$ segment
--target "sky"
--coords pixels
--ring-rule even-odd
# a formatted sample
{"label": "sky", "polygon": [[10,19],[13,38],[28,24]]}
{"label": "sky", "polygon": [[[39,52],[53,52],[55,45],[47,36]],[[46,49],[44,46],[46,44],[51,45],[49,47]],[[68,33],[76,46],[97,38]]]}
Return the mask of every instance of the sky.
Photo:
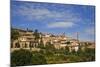
{"label": "sky", "polygon": [[77,31],[79,35],[79,39],[82,41],[94,41],[95,39],[95,8],[94,6],[84,5],[65,4],[52,3],[48,3],[32,2],[16,1],[13,0],[11,3],[11,26],[17,28],[25,29],[28,28],[32,30],[38,29],[40,33],[41,32],[46,33],[51,33],[56,35],[60,35],[64,33],[69,37],[76,38],[77,33]]}

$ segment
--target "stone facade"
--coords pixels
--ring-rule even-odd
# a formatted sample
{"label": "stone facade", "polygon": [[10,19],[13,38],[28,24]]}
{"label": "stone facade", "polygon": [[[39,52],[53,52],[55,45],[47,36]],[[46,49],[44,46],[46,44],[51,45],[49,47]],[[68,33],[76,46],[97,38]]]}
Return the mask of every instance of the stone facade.
{"label": "stone facade", "polygon": [[[32,34],[35,32],[25,31],[19,31],[20,35],[20,36],[16,41],[15,39],[12,43],[12,47],[11,50],[14,51],[12,50],[25,49],[31,49],[35,50],[33,49],[40,50],[38,47],[37,49],[37,47],[42,39],[43,43],[44,48],[45,47],[49,41],[50,44],[53,44],[56,49],[59,49],[64,48],[64,50],[67,45],[69,48],[70,53],[72,50],[78,51],[79,47],[77,46],[79,45],[77,40],[75,39],[70,39],[64,35],[53,36],[49,36],[52,34],[48,34],[42,35],[41,34],[39,35],[43,38],[38,39],[38,42],[35,41],[35,36]],[[70,45],[66,43],[69,42],[70,42]]]}

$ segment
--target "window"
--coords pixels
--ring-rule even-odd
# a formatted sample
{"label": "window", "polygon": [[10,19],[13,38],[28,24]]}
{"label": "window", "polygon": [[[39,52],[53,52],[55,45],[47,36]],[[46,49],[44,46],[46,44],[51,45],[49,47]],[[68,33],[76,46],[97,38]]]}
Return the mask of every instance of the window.
{"label": "window", "polygon": [[15,46],[15,48],[20,48],[20,44],[18,43],[16,43]]}

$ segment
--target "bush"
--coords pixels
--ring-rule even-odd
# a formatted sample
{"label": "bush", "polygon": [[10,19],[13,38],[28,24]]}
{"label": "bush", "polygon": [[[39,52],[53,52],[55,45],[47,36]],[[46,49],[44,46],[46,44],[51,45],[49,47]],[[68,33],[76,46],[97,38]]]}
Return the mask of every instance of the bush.
{"label": "bush", "polygon": [[19,66],[30,65],[32,62],[31,58],[32,60],[32,53],[30,51],[21,49],[22,50],[17,50],[11,53],[11,66]]}
{"label": "bush", "polygon": [[32,59],[32,64],[35,65],[43,64],[47,64],[45,57],[43,54],[34,52]]}

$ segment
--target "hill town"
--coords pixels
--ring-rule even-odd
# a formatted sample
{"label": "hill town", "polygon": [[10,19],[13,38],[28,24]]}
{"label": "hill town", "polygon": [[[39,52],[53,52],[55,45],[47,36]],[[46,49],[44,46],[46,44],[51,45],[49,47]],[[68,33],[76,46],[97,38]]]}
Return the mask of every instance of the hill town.
{"label": "hill town", "polygon": [[47,45],[54,46],[55,49],[65,49],[67,47],[69,51],[70,52],[75,51],[76,53],[79,49],[81,45],[82,47],[80,48],[84,50],[84,48],[87,44],[89,46],[87,47],[94,48],[95,48],[95,44],[92,42],[86,42],[88,41],[84,42],[81,42],[77,39],[79,38],[75,39],[67,36],[63,33],[62,35],[56,35],[48,33],[44,33],[44,34],[40,32],[38,32],[37,28],[34,32],[31,30],[25,29],[27,30],[20,29],[12,28],[12,35],[11,39],[12,37],[11,47],[11,51],[22,49],[26,49],[29,50],[31,49],[33,51],[37,51],[42,50],[38,47],[41,46],[45,47]]}

